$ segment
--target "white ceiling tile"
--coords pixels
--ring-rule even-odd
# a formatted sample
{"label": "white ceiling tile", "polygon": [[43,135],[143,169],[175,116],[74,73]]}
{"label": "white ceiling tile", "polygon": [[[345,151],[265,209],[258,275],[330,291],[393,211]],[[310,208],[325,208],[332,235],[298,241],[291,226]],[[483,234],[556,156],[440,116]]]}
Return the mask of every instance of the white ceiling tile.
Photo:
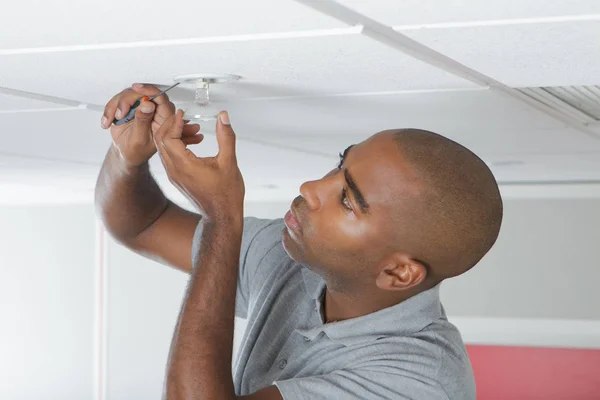
{"label": "white ceiling tile", "polygon": [[507,85],[515,87],[538,86],[594,85],[600,83],[600,21],[582,21],[575,23],[571,22],[538,24],[442,29],[408,30],[400,32],[470,67]]}
{"label": "white ceiling tile", "polygon": [[226,0],[215,1],[175,0],[169,2],[147,1],[143,3],[109,0],[93,5],[86,1],[66,0],[57,0],[50,2],[42,0],[23,0],[3,7],[3,17],[0,26],[0,48],[7,49],[72,45],[85,45],[116,42],[126,42],[248,34],[346,27],[340,22],[291,0],[256,0],[252,1]]}
{"label": "white ceiling tile", "polygon": [[0,93],[0,114],[4,111],[12,111],[10,112],[21,110],[35,110],[46,109],[60,108],[65,107],[59,104],[53,103],[37,100],[16,96],[9,95]]}
{"label": "white ceiling tile", "polygon": [[550,1],[544,0],[514,0],[492,1],[470,0],[406,0],[400,1],[378,0],[335,0],[371,18],[390,26],[421,24],[429,24],[491,20],[553,17],[594,14],[600,14],[600,2],[593,0]]}
{"label": "white ceiling tile", "polygon": [[[259,139],[280,137],[284,142],[288,136],[307,137],[318,146],[321,138],[332,136],[369,135],[381,130],[408,127],[428,129],[440,132],[477,132],[477,136],[487,140],[486,132],[516,131],[558,129],[564,128],[564,124],[518,102],[488,90],[467,91],[348,96],[337,96],[306,98],[293,98],[282,100],[254,100],[230,102],[227,107],[233,120],[242,125],[246,136]],[[496,141],[506,141],[506,145],[516,149],[520,144],[499,134]],[[549,140],[545,145],[555,150],[561,149],[559,144]]]}
{"label": "white ceiling tile", "polygon": [[[38,113],[21,113],[0,115],[0,130],[3,134],[3,144],[0,150],[0,155],[22,155],[50,161],[54,160],[71,162],[73,168],[86,165],[97,166],[102,161],[103,157],[111,143],[110,134],[100,127],[100,113],[80,110]],[[21,133],[17,135],[7,133],[17,131]],[[22,133],[26,133],[25,141]]]}
{"label": "white ceiling tile", "polygon": [[[359,34],[351,35],[188,45],[144,48],[0,56],[0,85],[13,88],[103,105],[117,92],[137,81],[170,84],[174,75],[207,72],[221,72],[239,74],[245,79],[232,85],[228,96],[249,97],[264,95],[293,95],[387,91],[421,89],[471,88],[473,84],[416,60]],[[40,73],[39,65],[44,65],[44,74]],[[217,96],[220,89],[217,84],[214,91]]]}

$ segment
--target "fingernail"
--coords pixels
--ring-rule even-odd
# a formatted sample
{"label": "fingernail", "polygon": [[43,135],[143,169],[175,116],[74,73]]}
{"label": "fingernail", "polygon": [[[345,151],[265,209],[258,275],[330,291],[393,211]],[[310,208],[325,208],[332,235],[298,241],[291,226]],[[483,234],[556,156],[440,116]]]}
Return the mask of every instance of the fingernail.
{"label": "fingernail", "polygon": [[141,89],[143,86],[143,84],[139,83],[134,83],[132,86],[132,88],[137,89]]}
{"label": "fingernail", "polygon": [[142,104],[140,107],[141,112],[146,113],[151,113],[153,110],[154,109],[151,103],[152,102],[146,101],[142,103]]}
{"label": "fingernail", "polygon": [[106,128],[108,123],[108,120],[104,115],[101,119],[101,126],[104,128]]}
{"label": "fingernail", "polygon": [[117,109],[116,113],[115,111],[115,116],[117,119],[121,119],[122,115],[122,111],[119,109]]}
{"label": "fingernail", "polygon": [[221,122],[225,125],[230,125],[230,122],[228,113],[226,111],[222,111],[224,112],[221,112],[220,117]]}

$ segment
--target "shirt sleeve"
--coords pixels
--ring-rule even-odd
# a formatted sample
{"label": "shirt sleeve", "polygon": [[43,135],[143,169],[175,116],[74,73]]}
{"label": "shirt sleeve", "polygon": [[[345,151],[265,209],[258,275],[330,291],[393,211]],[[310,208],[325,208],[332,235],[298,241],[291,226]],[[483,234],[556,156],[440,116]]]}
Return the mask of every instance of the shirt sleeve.
{"label": "shirt sleeve", "polygon": [[[252,288],[251,283],[256,275],[261,261],[268,252],[281,241],[281,220],[262,219],[251,217],[245,217],[244,223],[240,256],[238,280],[236,292],[236,297],[235,316],[241,318],[247,318],[248,312],[248,306]],[[192,260],[194,265],[196,260],[201,238],[203,226],[203,222],[201,218],[194,235],[192,250]]]}
{"label": "shirt sleeve", "polygon": [[373,399],[418,400],[426,399],[431,400],[450,400],[445,391],[434,380],[422,380],[419,376],[412,377],[395,374],[393,370],[387,371],[383,369],[343,369],[324,375],[288,379],[274,382],[278,388],[284,400],[302,400],[306,399],[317,400],[335,399],[354,400]]}

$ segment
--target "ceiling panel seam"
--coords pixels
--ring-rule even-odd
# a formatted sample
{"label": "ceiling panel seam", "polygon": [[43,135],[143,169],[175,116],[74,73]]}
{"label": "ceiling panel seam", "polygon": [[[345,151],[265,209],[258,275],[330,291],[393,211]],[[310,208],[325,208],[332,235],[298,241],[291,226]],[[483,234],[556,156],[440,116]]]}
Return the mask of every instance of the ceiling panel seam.
{"label": "ceiling panel seam", "polygon": [[237,99],[232,99],[231,103],[255,102],[264,101],[310,99],[316,99],[342,97],[358,97],[381,96],[408,95],[420,94],[437,93],[474,92],[488,90],[488,87],[467,87],[463,88],[451,88],[429,89],[417,89],[395,90],[388,91],[366,92],[333,93],[302,95],[273,96],[269,97],[256,97]]}
{"label": "ceiling panel seam", "polygon": [[390,26],[385,25],[333,0],[294,0],[322,13],[348,24],[362,27],[362,34],[368,37],[425,63],[481,86],[488,87],[494,91],[526,104],[582,132],[595,139],[600,139],[600,133],[593,129],[588,124],[570,116],[562,113],[545,104],[538,101],[488,76],[470,68],[459,62],[432,49],[406,36],[395,30]]}
{"label": "ceiling panel seam", "polygon": [[27,109],[5,110],[0,110],[0,115],[8,114],[31,113],[53,112],[60,111],[78,111],[86,108],[78,107],[55,107],[53,108],[39,108]]}
{"label": "ceiling panel seam", "polygon": [[31,155],[0,151],[0,159],[4,158],[8,158],[29,160],[42,161],[54,163],[67,164],[84,165],[88,166],[97,167],[98,165],[97,163],[84,161],[72,160],[42,156]]}
{"label": "ceiling panel seam", "polygon": [[351,26],[346,28],[317,29],[309,30],[286,32],[277,32],[254,34],[243,34],[219,36],[200,37],[169,39],[141,41],[100,43],[96,44],[76,45],[53,46],[26,48],[4,49],[0,49],[0,56],[68,52],[123,49],[136,48],[170,46],[199,44],[226,43],[269,40],[335,36],[354,35],[360,34],[361,28],[356,26]]}
{"label": "ceiling panel seam", "polygon": [[73,108],[78,109],[83,108],[87,108],[87,105],[79,101],[58,97],[36,93],[4,87],[0,86],[0,93],[18,97],[47,102],[63,105],[69,108]]}

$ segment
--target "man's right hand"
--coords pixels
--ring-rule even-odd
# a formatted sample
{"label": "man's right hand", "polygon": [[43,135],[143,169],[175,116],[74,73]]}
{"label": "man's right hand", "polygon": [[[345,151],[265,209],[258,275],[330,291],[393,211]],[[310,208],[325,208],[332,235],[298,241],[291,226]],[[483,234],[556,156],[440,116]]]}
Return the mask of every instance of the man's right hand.
{"label": "man's right hand", "polygon": [[[136,100],[144,96],[150,97],[159,93],[159,89],[152,85],[133,84],[131,89],[126,89],[113,97],[106,105],[100,125],[105,129],[110,128],[113,144],[119,152],[122,158],[128,166],[138,166],[148,161],[156,151],[153,135],[167,119],[175,114],[175,107],[166,94],[159,96],[151,101],[145,101],[137,108],[134,119],[126,124],[118,126],[112,123],[115,118],[120,119],[125,117]],[[181,140],[187,145],[200,143],[203,138],[203,134],[198,134],[200,127],[195,124],[184,126]]]}

